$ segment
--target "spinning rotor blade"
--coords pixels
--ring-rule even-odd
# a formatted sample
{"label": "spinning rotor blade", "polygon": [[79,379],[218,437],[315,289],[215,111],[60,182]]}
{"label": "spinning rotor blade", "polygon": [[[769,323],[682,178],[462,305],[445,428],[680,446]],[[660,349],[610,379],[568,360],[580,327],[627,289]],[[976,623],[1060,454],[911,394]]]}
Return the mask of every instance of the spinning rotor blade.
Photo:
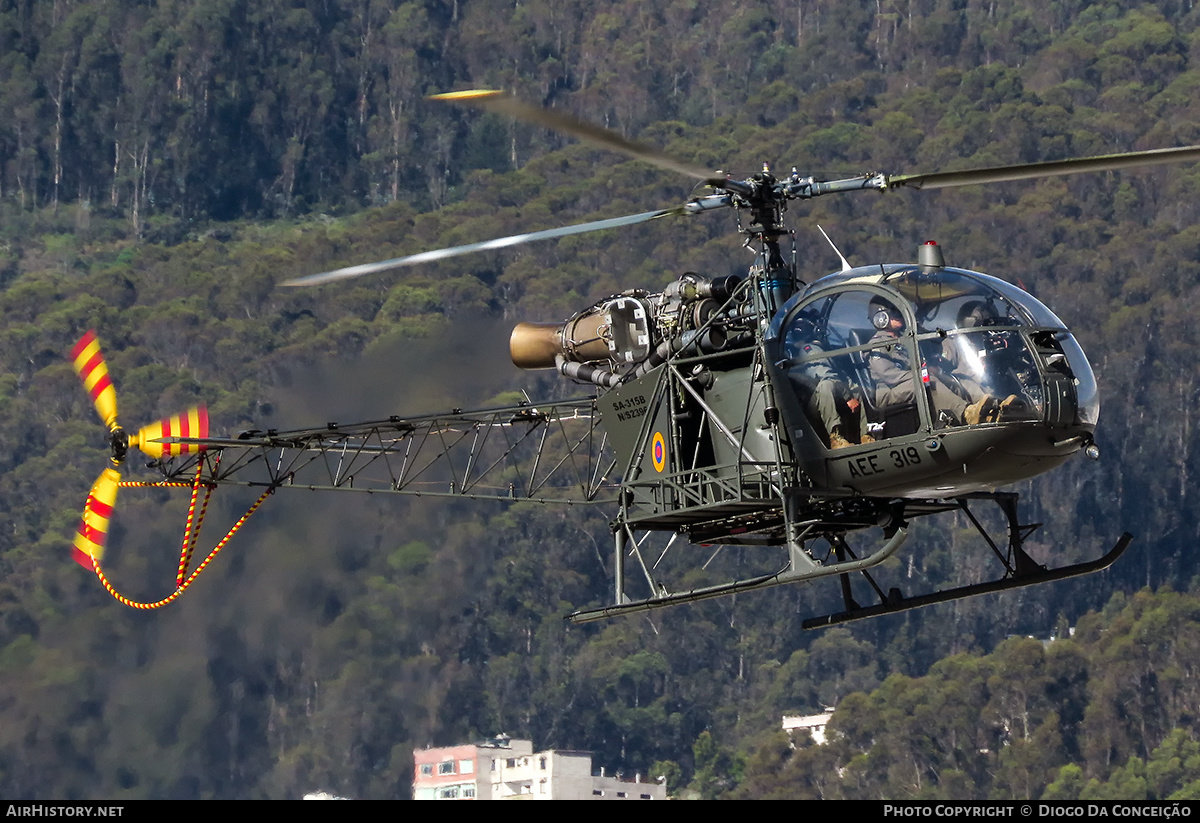
{"label": "spinning rotor blade", "polygon": [[96,334],[93,330],[89,330],[72,348],[71,353],[74,369],[81,379],[101,418],[110,431],[116,429],[117,407],[115,392]]}
{"label": "spinning rotor blade", "polygon": [[210,432],[206,407],[199,406],[142,428],[133,436],[128,436],[117,421],[117,402],[114,390],[95,330],[90,330],[72,347],[71,356],[76,371],[110,433],[110,464],[96,480],[88,496],[80,526],[73,540],[72,557],[87,569],[96,568],[102,556],[121,478],[119,467],[124,461],[130,446],[136,447],[149,457],[154,458],[199,452],[206,448],[203,444],[160,442],[168,438],[206,438]]}
{"label": "spinning rotor blade", "polygon": [[713,207],[698,205],[704,201],[694,201],[680,206],[621,217],[602,220],[500,238],[421,253],[379,262],[352,266],[284,281],[283,286],[310,286],[448,258],[471,253],[510,247],[537,241],[638,224],[666,216],[687,214]]}
{"label": "spinning rotor blade", "polygon": [[[529,104],[498,90],[469,90],[433,95],[429,99],[470,105],[569,134],[659,167],[716,185],[727,182],[721,174],[683,162],[651,147],[628,140],[615,132],[577,119],[570,115]],[[516,235],[415,254],[409,256],[355,266],[289,279],[282,286],[312,286],[481,251],[505,248],[531,242],[632,225],[675,214],[692,213],[731,204],[726,196],[700,198],[678,207]]]}
{"label": "spinning rotor blade", "polygon": [[494,90],[468,90],[434,95],[428,99],[471,105],[496,113],[503,114],[559,132],[568,134],[667,170],[701,180],[721,179],[721,174],[689,164],[651,147],[628,140],[614,131],[579,120],[570,115],[524,102],[502,91]]}
{"label": "spinning rotor blade", "polygon": [[158,442],[164,438],[208,437],[209,423],[206,407],[198,406],[141,428],[134,436],[127,437],[117,421],[117,402],[115,390],[95,330],[89,330],[71,349],[73,365],[100,416],[113,435],[113,464],[118,465],[124,460],[125,450],[130,446],[136,447],[149,457],[158,458],[200,451],[204,448],[188,444]]}
{"label": "spinning rotor blade", "polygon": [[95,482],[87,498],[82,520],[73,541],[72,558],[81,565],[90,570],[94,567],[93,560],[98,563],[102,557],[109,529],[109,523],[115,504],[121,476],[114,468],[106,468]]}
{"label": "spinning rotor blade", "polygon": [[902,186],[917,189],[936,189],[1066,175],[1088,172],[1107,171],[1200,159],[1200,146],[1187,146],[1092,157],[951,172],[937,172],[926,174],[892,176],[888,178],[885,187],[893,188]]}
{"label": "spinning rotor blade", "polygon": [[906,187],[916,189],[936,189],[1129,168],[1200,159],[1200,146],[1193,146],[959,171],[890,176],[874,172],[845,180],[823,181],[800,177],[794,170],[790,179],[777,184],[770,177],[738,181],[726,179],[710,171],[687,164],[653,148],[629,141],[615,132],[584,122],[564,113],[548,110],[522,101],[498,90],[471,90],[435,95],[429,98],[479,107],[572,135],[654,165],[705,181],[719,193],[695,199],[681,206],[649,212],[499,238],[338,269],[286,280],[284,286],[312,286],[482,251],[500,249],[543,240],[632,225],[675,214],[689,214],[738,203],[767,214],[785,200],[809,198],[827,194]]}

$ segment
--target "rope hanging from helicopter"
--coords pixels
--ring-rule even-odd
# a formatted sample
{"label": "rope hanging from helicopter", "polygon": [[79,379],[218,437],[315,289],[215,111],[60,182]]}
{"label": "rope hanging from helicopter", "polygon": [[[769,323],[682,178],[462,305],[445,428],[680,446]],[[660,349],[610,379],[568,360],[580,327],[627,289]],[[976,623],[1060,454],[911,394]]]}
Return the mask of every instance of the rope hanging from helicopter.
{"label": "rope hanging from helicopter", "polygon": [[[110,488],[100,488],[101,480],[88,499],[80,536],[91,543],[93,550],[88,555],[91,567],[105,589],[117,601],[131,608],[142,610],[158,609],[176,600],[192,585],[232,538],[273,492],[275,488],[267,488],[234,524],[189,575],[190,565],[213,491],[216,485],[203,479],[204,461],[199,461],[195,476],[191,483],[179,481],[120,481]],[[100,563],[101,551],[107,532],[107,524],[113,508],[117,488],[189,488],[191,492],[177,570],[174,591],[169,595],[156,601],[136,601],[120,593],[107,577]],[[202,489],[204,494],[197,513],[197,503]]]}

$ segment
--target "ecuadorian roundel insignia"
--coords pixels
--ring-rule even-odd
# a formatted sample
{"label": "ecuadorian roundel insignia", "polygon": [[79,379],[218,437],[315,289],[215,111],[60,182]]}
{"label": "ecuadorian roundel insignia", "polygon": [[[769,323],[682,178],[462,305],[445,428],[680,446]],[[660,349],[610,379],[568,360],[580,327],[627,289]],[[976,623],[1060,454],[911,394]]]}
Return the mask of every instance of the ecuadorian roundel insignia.
{"label": "ecuadorian roundel insignia", "polygon": [[666,464],[666,448],[664,436],[661,432],[656,432],[653,437],[651,447],[651,453],[653,465],[656,471],[660,473],[664,471]]}

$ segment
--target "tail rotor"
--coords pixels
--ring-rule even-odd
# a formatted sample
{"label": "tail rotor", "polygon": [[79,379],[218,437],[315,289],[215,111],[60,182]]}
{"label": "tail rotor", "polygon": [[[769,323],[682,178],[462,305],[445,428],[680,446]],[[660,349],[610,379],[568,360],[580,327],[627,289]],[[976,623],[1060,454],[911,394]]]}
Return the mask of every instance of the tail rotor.
{"label": "tail rotor", "polygon": [[72,557],[85,568],[96,569],[102,557],[121,480],[120,468],[132,446],[153,459],[202,451],[205,446],[186,443],[163,442],[169,438],[204,438],[208,436],[208,416],[205,407],[199,406],[143,427],[131,436],[118,423],[117,398],[96,333],[89,330],[73,347],[71,353],[74,369],[79,376],[101,419],[109,430],[110,462],[94,483],[85,505],[82,521],[73,542]]}

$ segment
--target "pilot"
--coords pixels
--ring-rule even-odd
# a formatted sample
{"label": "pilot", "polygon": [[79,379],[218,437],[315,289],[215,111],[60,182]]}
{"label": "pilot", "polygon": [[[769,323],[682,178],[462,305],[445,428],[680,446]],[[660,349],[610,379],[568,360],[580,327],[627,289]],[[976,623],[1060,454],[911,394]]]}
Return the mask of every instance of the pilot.
{"label": "pilot", "polygon": [[[872,325],[876,331],[870,342],[875,346],[868,354],[868,364],[876,385],[877,404],[881,407],[897,404],[909,404],[915,402],[915,381],[906,346],[898,340],[905,329],[903,315],[895,306],[882,298],[873,298],[870,304],[869,312]],[[955,425],[963,423],[974,425],[994,414],[996,401],[976,384],[974,394],[969,386],[961,385],[962,396],[936,368],[932,374],[923,368],[923,377],[939,420]]]}
{"label": "pilot", "polygon": [[868,433],[868,423],[858,388],[850,386],[825,354],[815,327],[809,321],[801,321],[795,339],[800,341],[792,359],[805,361],[792,370],[791,377],[809,392],[806,402],[810,418],[820,421],[825,429],[831,449],[840,449],[860,443],[874,442],[874,438]]}
{"label": "pilot", "polygon": [[[985,359],[993,345],[977,334],[957,334],[947,338],[943,343],[939,358],[943,372],[972,397],[981,397],[989,393],[983,384],[995,387]],[[972,330],[995,324],[999,318],[992,301],[972,300],[965,303],[958,312],[956,327],[961,330]],[[984,423],[1002,419],[1006,413],[1018,411],[1024,406],[1016,395],[1010,394],[983,418]],[[1001,349],[1004,341],[1000,338]]]}

